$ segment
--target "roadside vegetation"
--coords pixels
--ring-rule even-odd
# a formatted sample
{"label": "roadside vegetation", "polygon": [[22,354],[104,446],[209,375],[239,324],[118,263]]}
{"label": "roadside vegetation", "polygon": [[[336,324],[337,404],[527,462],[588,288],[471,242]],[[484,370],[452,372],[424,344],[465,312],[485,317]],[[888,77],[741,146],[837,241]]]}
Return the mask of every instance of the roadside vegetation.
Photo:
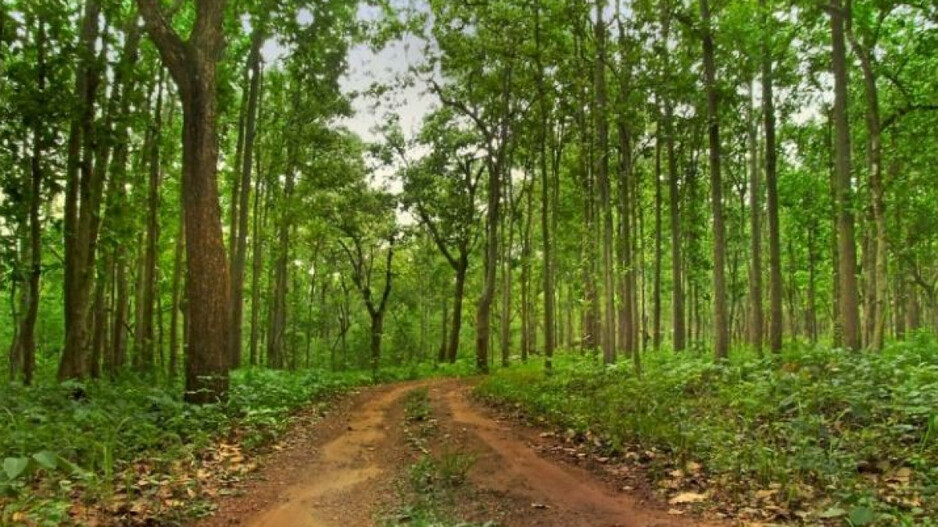
{"label": "roadside vegetation", "polygon": [[640,378],[628,365],[602,366],[588,356],[563,353],[552,375],[545,375],[540,361],[494,373],[478,387],[477,393],[488,401],[522,411],[531,418],[549,422],[574,442],[588,442],[594,450],[625,463],[644,466],[648,478],[670,503],[712,509],[734,518],[846,525],[934,525],[938,502],[938,343],[923,334],[904,342],[889,345],[880,353],[857,353],[791,344],[781,354],[762,358],[747,354],[734,354],[728,363],[715,363],[707,356],[690,353],[648,353]]}
{"label": "roadside vegetation", "polygon": [[131,525],[155,521],[172,522],[212,512],[212,499],[256,468],[251,458],[275,442],[293,421],[318,419],[336,396],[358,386],[438,375],[461,375],[470,369],[461,363],[438,368],[422,367],[385,368],[376,380],[370,371],[331,372],[320,370],[289,371],[246,369],[233,373],[229,398],[220,404],[187,405],[176,382],[151,382],[129,375],[113,381],[96,381],[0,385],[0,411],[5,417],[0,427],[0,525],[26,522],[40,525],[85,524],[95,518],[107,518]]}

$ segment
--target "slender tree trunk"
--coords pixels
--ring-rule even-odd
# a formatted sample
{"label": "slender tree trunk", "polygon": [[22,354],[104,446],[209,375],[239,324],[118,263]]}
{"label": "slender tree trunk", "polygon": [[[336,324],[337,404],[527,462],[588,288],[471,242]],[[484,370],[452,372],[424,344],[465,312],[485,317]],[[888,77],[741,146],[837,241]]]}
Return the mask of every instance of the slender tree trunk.
{"label": "slender tree trunk", "polygon": [[[42,200],[43,176],[43,160],[44,142],[42,138],[42,124],[38,118],[32,124],[32,154],[30,160],[30,177],[27,196],[29,229],[29,268],[26,291],[23,293],[28,300],[15,339],[19,354],[24,384],[28,385],[32,383],[36,361],[35,325],[37,320],[40,297],[40,282],[42,271],[42,227],[40,215],[40,207]],[[36,44],[37,50],[37,89],[41,98],[45,98],[45,84],[46,31],[44,21],[39,19]]]}
{"label": "slender tree trunk", "polygon": [[[777,353],[781,351],[782,343],[782,289],[781,266],[780,231],[776,164],[777,154],[773,86],[772,55],[768,39],[762,39],[762,97],[765,143],[765,171],[767,194],[769,234],[770,270],[770,308],[769,345],[772,352]],[[760,0],[763,11],[763,28],[770,35],[770,18],[767,11],[766,0]]]}
{"label": "slender tree trunk", "polygon": [[72,120],[68,143],[66,178],[64,230],[65,234],[65,345],[58,373],[59,381],[85,377],[88,373],[90,300],[93,278],[93,262],[96,239],[92,239],[90,228],[97,222],[92,219],[97,216],[96,200],[101,172],[95,172],[91,158],[94,142],[95,103],[100,77],[95,51],[95,44],[98,38],[100,9],[97,0],[87,0],[85,5],[79,47],[79,58],[75,94],[78,104]]}
{"label": "slender tree trunk", "polygon": [[839,262],[839,279],[840,315],[843,334],[843,344],[847,349],[856,350],[860,348],[860,330],[857,285],[857,265],[851,172],[849,124],[847,112],[847,70],[844,25],[847,14],[842,0],[831,0],[830,15],[832,42],[832,69],[834,80],[834,102],[833,115],[835,138],[834,142],[837,225]]}
{"label": "slender tree trunk", "polygon": [[448,312],[449,302],[444,298],[442,303],[441,322],[442,322],[441,329],[441,339],[438,353],[437,362],[442,363],[446,361],[447,357],[448,336],[449,322],[450,324]]}
{"label": "slender tree trunk", "polygon": [[451,363],[455,363],[458,352],[462,321],[463,301],[464,301],[466,276],[468,267],[468,254],[467,249],[461,249],[458,265],[456,269],[455,288],[453,303],[453,312],[452,327],[447,355],[447,360]]}
{"label": "slender tree trunk", "polygon": [[156,106],[153,118],[153,127],[149,132],[149,167],[145,248],[141,281],[142,285],[141,297],[142,307],[140,322],[136,329],[137,343],[137,351],[142,354],[141,365],[143,371],[149,373],[153,372],[154,352],[153,309],[155,301],[156,271],[159,230],[159,210],[160,162],[160,149],[159,145],[161,130],[163,90],[161,74],[158,81]]}
{"label": "slender tree trunk", "polygon": [[714,268],[714,350],[715,356],[719,361],[728,357],[728,347],[729,343],[727,321],[726,292],[724,270],[726,243],[723,215],[718,96],[715,74],[714,48],[709,5],[709,0],[700,0],[701,17],[704,27],[703,46],[704,71],[707,96],[707,110],[710,166],[711,200],[714,233],[713,246]]}
{"label": "slender tree trunk", "polygon": [[521,271],[521,320],[522,324],[521,337],[521,361],[526,363],[531,352],[533,332],[531,314],[531,234],[534,213],[533,204],[533,199],[535,184],[535,176],[533,176],[527,189],[525,199],[525,214],[522,238]]}
{"label": "slender tree trunk", "polygon": [[883,348],[886,322],[887,276],[888,261],[887,256],[886,208],[884,195],[882,133],[877,82],[870,50],[871,45],[865,46],[858,42],[848,24],[847,33],[859,58],[863,76],[866,104],[866,119],[868,138],[867,158],[869,167],[869,182],[873,223],[872,262],[870,275],[873,283],[868,319],[868,325],[871,329],[870,348],[877,351]]}
{"label": "slender tree trunk", "polygon": [[257,178],[258,182],[253,204],[252,225],[252,266],[251,289],[251,323],[250,346],[250,363],[252,367],[258,366],[260,357],[258,351],[260,336],[260,280],[263,272],[262,268],[263,262],[261,255],[262,249],[262,215],[259,205],[262,200],[262,191],[260,173],[259,169]]}
{"label": "slender tree trunk", "polygon": [[491,332],[491,307],[495,291],[495,283],[497,267],[498,243],[498,221],[500,213],[501,168],[498,163],[489,161],[488,173],[488,202],[486,224],[486,242],[483,289],[477,306],[476,319],[476,365],[478,370],[483,373],[488,373],[489,369],[488,361]]}
{"label": "slender tree trunk", "polygon": [[244,280],[247,246],[248,212],[251,189],[251,174],[255,139],[261,76],[260,55],[260,48],[264,40],[263,31],[258,27],[254,31],[249,59],[249,67],[251,74],[246,120],[242,162],[241,166],[239,206],[237,237],[233,253],[232,278],[232,335],[229,362],[232,369],[240,368],[241,364],[242,347]]}
{"label": "slender tree trunk", "polygon": [[655,146],[655,238],[654,254],[653,302],[653,346],[656,351],[660,349],[662,333],[662,297],[661,293],[662,261],[663,252],[662,247],[662,213],[663,203],[661,157],[661,144],[662,140],[660,114],[656,131]]}
{"label": "slender tree trunk", "polygon": [[609,159],[607,110],[606,105],[606,53],[605,49],[606,29],[603,19],[604,0],[595,0],[596,18],[594,39],[597,47],[597,54],[594,75],[595,106],[593,112],[596,130],[596,172],[599,189],[597,211],[601,214],[602,224],[602,272],[604,301],[601,340],[604,362],[608,364],[614,363],[616,359],[615,346],[615,291],[613,261],[613,225],[610,183],[608,172]]}
{"label": "slender tree trunk", "polygon": [[514,216],[515,202],[512,184],[509,178],[505,178],[505,207],[508,213],[503,215],[503,228],[507,235],[503,234],[504,244],[502,267],[502,293],[503,297],[502,302],[500,337],[501,365],[505,367],[509,366],[511,339],[512,274],[511,269],[512,250],[514,239]]}
{"label": "slender tree trunk", "polygon": [[179,355],[179,341],[178,337],[179,317],[181,308],[180,301],[180,283],[182,279],[182,275],[184,262],[183,259],[185,239],[185,222],[180,220],[178,232],[175,243],[173,272],[172,281],[172,295],[171,304],[170,327],[169,366],[169,375],[171,379],[175,379],[178,369],[177,362]]}
{"label": "slender tree trunk", "polygon": [[[542,53],[541,3],[538,2],[535,14],[535,35],[537,50],[537,81],[540,128],[538,136],[538,159],[541,176],[541,196],[540,223],[542,239],[543,263],[544,329],[544,351],[546,372],[551,372],[555,343],[554,324],[555,326],[553,247],[552,233],[553,221],[551,206],[551,189],[547,153],[547,137],[549,120],[547,95],[545,90],[544,69]],[[530,238],[530,220],[534,213],[531,206],[534,189],[533,178],[529,197],[527,237]],[[533,346],[536,342],[533,319],[527,321],[531,335],[528,346]],[[523,360],[526,360],[529,349],[523,349]]]}
{"label": "slender tree trunk", "polygon": [[750,187],[749,192],[751,255],[749,270],[749,297],[750,303],[749,340],[751,345],[761,357],[763,352],[763,337],[762,330],[764,317],[762,299],[762,228],[761,224],[762,206],[762,194],[758,161],[758,148],[756,118],[752,100],[753,82],[749,82],[749,111],[748,128]]}

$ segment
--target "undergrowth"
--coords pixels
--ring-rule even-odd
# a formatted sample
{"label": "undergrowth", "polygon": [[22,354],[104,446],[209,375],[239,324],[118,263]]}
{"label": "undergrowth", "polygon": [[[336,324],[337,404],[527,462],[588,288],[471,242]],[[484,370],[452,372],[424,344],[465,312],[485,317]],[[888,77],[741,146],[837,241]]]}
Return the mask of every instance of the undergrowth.
{"label": "undergrowth", "polygon": [[252,468],[245,455],[277,439],[291,421],[290,416],[312,403],[320,403],[350,387],[439,375],[460,375],[471,371],[464,363],[437,368],[410,366],[383,369],[375,380],[370,372],[283,371],[248,369],[233,372],[229,398],[225,403],[196,406],[183,403],[181,386],[176,383],[148,381],[129,376],[111,381],[68,382],[63,384],[47,382],[28,387],[17,384],[0,385],[0,512],[0,525],[23,522],[43,525],[84,524],[93,516],[117,516],[123,524],[145,523],[154,517],[167,524],[212,511],[211,499],[220,492],[220,483],[239,478]]}
{"label": "undergrowth", "polygon": [[664,453],[651,462],[649,474],[661,484],[674,467],[702,463],[708,479],[698,484],[719,500],[739,505],[773,506],[781,519],[807,523],[934,525],[938,510],[938,343],[922,334],[911,341],[893,344],[881,353],[854,353],[817,347],[791,346],[778,356],[762,358],[740,352],[725,364],[715,364],[711,357],[693,354],[649,353],[644,356],[644,373],[639,379],[626,363],[605,367],[596,360],[571,352],[557,357],[554,375],[545,376],[541,362],[499,371],[479,385],[478,394],[493,401],[510,404],[575,433],[600,438],[601,447],[613,455],[631,451]]}

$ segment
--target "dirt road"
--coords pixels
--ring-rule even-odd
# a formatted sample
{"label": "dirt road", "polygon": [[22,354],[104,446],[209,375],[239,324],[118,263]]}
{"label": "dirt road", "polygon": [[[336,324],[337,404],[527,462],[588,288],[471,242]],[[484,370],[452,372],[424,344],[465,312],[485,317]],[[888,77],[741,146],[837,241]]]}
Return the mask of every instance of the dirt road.
{"label": "dirt road", "polygon": [[[579,467],[539,455],[536,444],[545,440],[535,431],[504,420],[470,399],[466,382],[451,380],[413,382],[370,388],[341,402],[335,410],[316,425],[295,427],[280,450],[268,456],[260,470],[237,493],[222,500],[216,515],[198,524],[203,527],[242,525],[252,527],[312,527],[394,525],[387,514],[399,504],[401,482],[407,479],[408,469],[421,455],[443,452],[464,452],[474,459],[463,487],[452,493],[456,502],[448,504],[463,520],[507,527],[537,526],[666,527],[705,525],[679,516],[668,515],[662,508],[621,490]],[[433,430],[425,445],[417,449],[405,436],[404,395],[421,387],[427,387]]]}

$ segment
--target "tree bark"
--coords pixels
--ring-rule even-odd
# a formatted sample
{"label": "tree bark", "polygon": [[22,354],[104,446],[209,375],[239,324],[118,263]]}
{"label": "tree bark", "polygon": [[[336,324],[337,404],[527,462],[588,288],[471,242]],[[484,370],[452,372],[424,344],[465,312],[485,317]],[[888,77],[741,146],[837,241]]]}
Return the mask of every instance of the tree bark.
{"label": "tree bark", "polygon": [[709,0],[700,0],[700,12],[703,25],[703,54],[705,83],[707,95],[707,110],[712,214],[714,234],[713,243],[714,273],[713,279],[714,297],[714,355],[719,360],[725,359],[728,355],[729,340],[728,336],[727,315],[724,267],[726,246],[722,199],[722,187],[719,124],[719,103],[715,75],[714,47],[709,6]]}
{"label": "tree bark", "polygon": [[[767,192],[767,212],[769,228],[770,274],[770,310],[769,343],[772,353],[781,352],[782,342],[782,288],[781,265],[780,231],[777,179],[777,155],[773,85],[772,55],[768,40],[762,39],[762,98],[765,140],[765,172]],[[766,0],[760,0],[763,11],[763,27],[767,34],[771,34],[769,13],[767,11]]]}
{"label": "tree bark", "polygon": [[98,189],[101,181],[100,172],[93,169],[92,157],[94,142],[95,103],[100,77],[94,46],[98,38],[100,7],[97,0],[86,0],[78,50],[79,62],[76,80],[75,96],[78,104],[73,116],[69,132],[66,177],[64,230],[65,234],[65,345],[57,377],[60,381],[86,377],[89,371],[88,357],[89,341],[90,296],[93,280],[93,261],[96,238],[92,239],[91,227],[96,226]]}
{"label": "tree bark", "polygon": [[[40,282],[42,271],[42,227],[40,215],[40,207],[42,200],[43,176],[43,160],[44,142],[42,138],[42,120],[35,116],[32,127],[32,154],[30,160],[30,177],[27,196],[29,229],[29,268],[26,289],[23,293],[28,300],[15,339],[23,381],[26,386],[32,384],[36,361],[35,325],[37,320],[40,297]],[[37,90],[41,99],[44,99],[46,82],[45,77],[46,37],[45,22],[39,19],[36,44],[37,50]]]}
{"label": "tree bark", "polygon": [[877,351],[883,349],[886,323],[887,277],[887,246],[886,211],[882,170],[883,161],[882,132],[877,81],[871,50],[876,43],[861,44],[854,35],[849,22],[846,31],[860,63],[863,79],[866,104],[866,120],[868,139],[867,159],[869,171],[869,183],[874,232],[873,237],[871,276],[873,284],[872,290],[867,293],[871,296],[866,325],[871,328],[869,347]]}
{"label": "tree bark", "polygon": [[749,117],[748,121],[749,167],[750,176],[749,193],[750,232],[751,259],[749,267],[749,299],[750,303],[749,338],[750,344],[761,358],[763,351],[763,328],[764,318],[762,298],[762,228],[761,224],[762,206],[762,195],[758,157],[758,149],[756,117],[752,102],[753,82],[749,82]]}
{"label": "tree bark", "polygon": [[842,0],[831,0],[830,17],[832,44],[832,52],[831,61],[834,80],[834,105],[833,109],[835,166],[835,190],[839,268],[839,305],[843,344],[848,350],[856,350],[860,348],[860,332],[857,281],[857,263],[851,170],[849,124],[847,113],[847,67],[845,45],[844,21],[847,14]]}
{"label": "tree bark", "polygon": [[248,215],[249,201],[251,193],[251,174],[256,130],[257,112],[260,88],[261,70],[260,48],[264,40],[264,32],[258,27],[254,31],[248,64],[251,74],[241,166],[237,237],[232,258],[231,296],[232,302],[232,335],[229,362],[231,368],[236,369],[241,366],[244,292],[244,280],[247,245]]}
{"label": "tree bark", "polygon": [[157,0],[137,0],[148,31],[179,89],[183,108],[183,186],[185,190],[186,256],[188,274],[186,283],[190,334],[186,365],[186,400],[195,403],[207,403],[226,398],[228,389],[227,352],[230,336],[230,282],[221,223],[217,178],[218,149],[216,139],[216,68],[224,43],[222,23],[226,0],[200,0],[196,2],[195,22],[187,42],[182,41],[169,24]]}
{"label": "tree bark", "polygon": [[602,269],[604,304],[603,309],[603,322],[600,341],[603,351],[603,357],[606,364],[614,363],[616,359],[615,344],[615,291],[613,261],[613,225],[610,183],[608,172],[609,158],[606,84],[605,80],[606,58],[605,42],[606,38],[606,27],[603,21],[604,0],[595,0],[596,20],[594,30],[594,37],[597,48],[596,64],[594,68],[594,107],[593,112],[596,130],[596,173],[599,190],[597,208],[602,220]]}

